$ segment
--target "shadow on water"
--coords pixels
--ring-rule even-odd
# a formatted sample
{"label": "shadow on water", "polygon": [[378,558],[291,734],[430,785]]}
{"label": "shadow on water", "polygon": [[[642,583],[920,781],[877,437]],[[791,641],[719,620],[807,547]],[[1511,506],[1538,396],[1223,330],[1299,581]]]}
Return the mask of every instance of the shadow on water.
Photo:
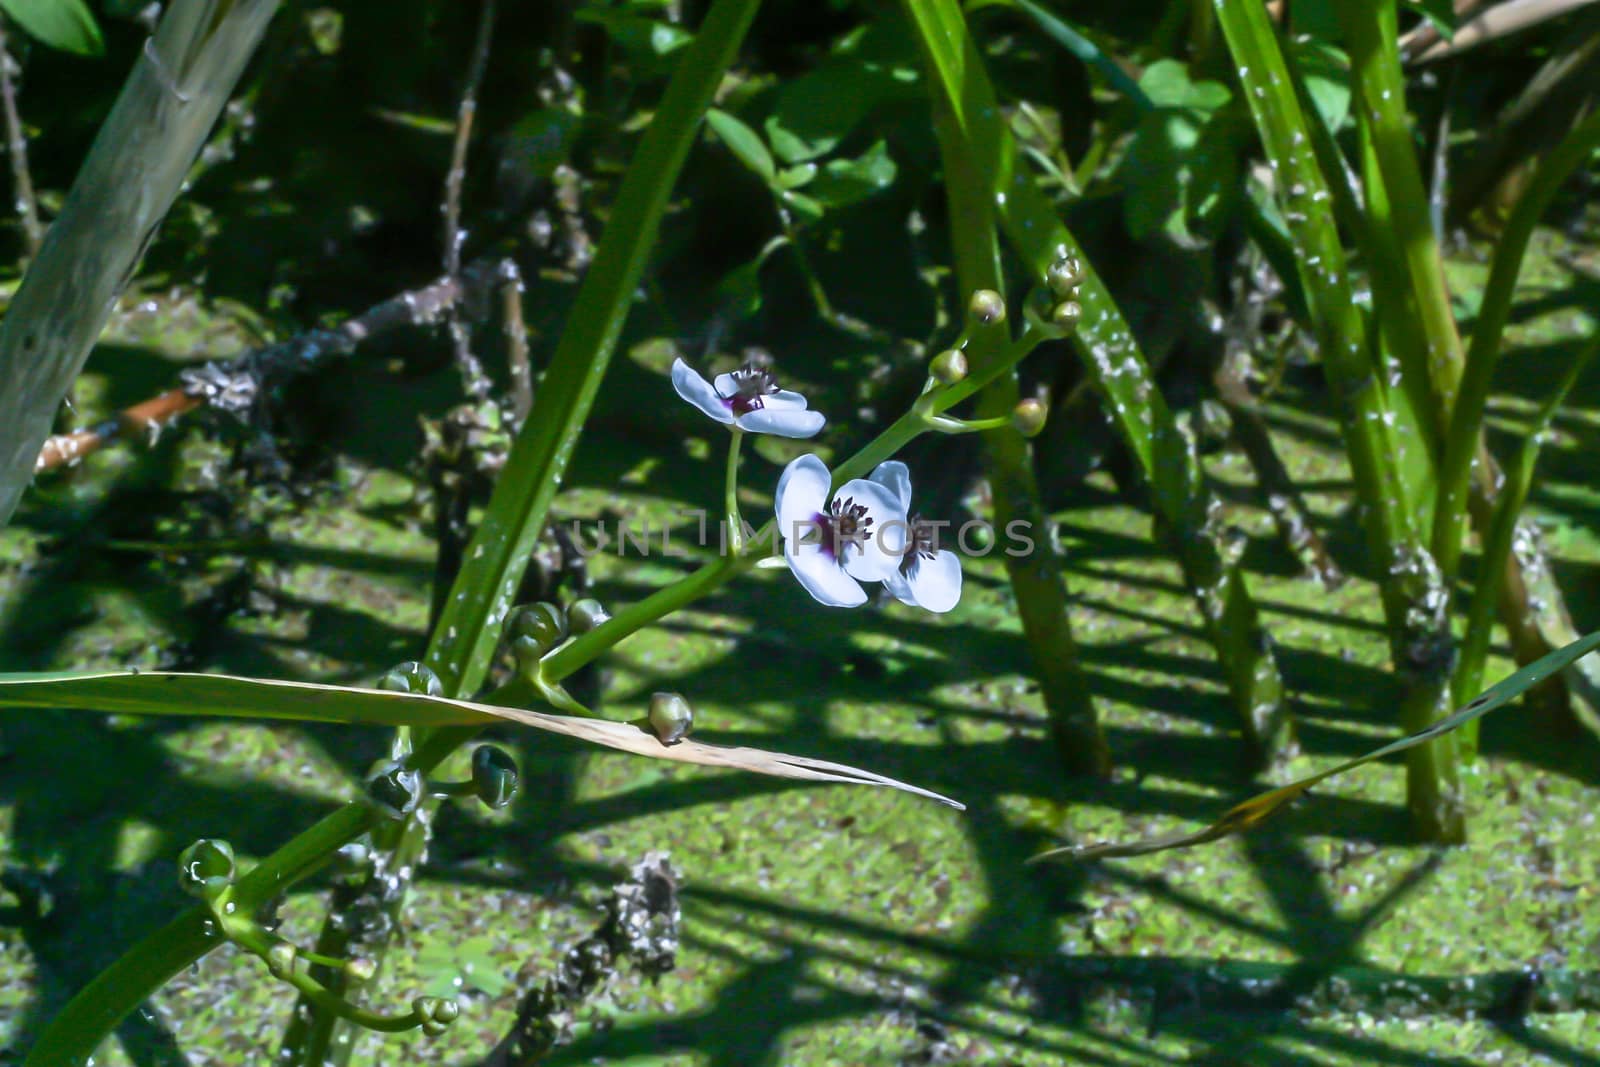
{"label": "shadow on water", "polygon": [[[705,1009],[662,1020],[627,1020],[564,1049],[552,1063],[694,1051],[714,1064],[777,1064],[820,1023],[858,1019],[909,1059],[948,1033],[980,1045],[1013,1046],[1070,1063],[1159,1062],[1161,1040],[1181,1041],[1194,1063],[1319,1064],[1324,1052],[1381,1064],[1465,1063],[1314,1025],[1278,1003],[1253,1012],[1183,1000],[1175,956],[1054,955],[1063,929],[1081,929],[1094,886],[1121,886],[1199,923],[1271,945],[1294,961],[1286,966],[1288,996],[1361,959],[1364,936],[1432,876],[1437,860],[1424,857],[1359,916],[1339,912],[1300,834],[1380,847],[1408,844],[1397,805],[1344,794],[1322,796],[1244,841],[1242,854],[1273,907],[1272,916],[1239,913],[1218,899],[1116,866],[1025,866],[1031,854],[1062,841],[1058,817],[1018,817],[1019,808],[1057,813],[1081,806],[1114,812],[1124,823],[1210,819],[1255,789],[1237,773],[1236,724],[1184,589],[1149,541],[1068,518],[1068,574],[1078,611],[1118,620],[1119,629],[1079,635],[1089,684],[1109,714],[1106,733],[1125,772],[1105,781],[1062,780],[1028,673],[1027,651],[984,605],[932,624],[900,612],[820,613],[783,579],[739,585],[656,629],[656,644],[698,652],[666,661],[630,644],[615,651],[610,666],[627,680],[623,703],[668,685],[733,716],[701,722],[697,737],[854,763],[956,796],[969,806],[961,821],[967,898],[980,901],[949,935],[933,936],[817,902],[757,893],[745,879],[687,879],[688,949],[733,971]],[[18,928],[39,970],[38,986],[17,1030],[23,1040],[126,946],[181,907],[168,860],[126,868],[118,858],[129,833],[151,834],[148,854],[169,858],[191,840],[223,830],[242,854],[264,854],[327,808],[322,802],[249,779],[209,781],[167,744],[185,728],[59,713],[0,720],[0,802],[12,806],[11,880],[48,887],[54,909],[34,915],[23,893],[0,920]],[[164,576],[104,542],[136,534],[123,517],[170,505],[143,488],[172,477],[172,454],[164,444],[97,504],[22,516],[52,548],[14,588],[0,638],[8,666],[51,666],[112,585],[137,604],[152,641],[182,642],[197,665],[244,674],[293,674],[292,650],[308,650],[358,680],[419,651],[418,633],[360,604],[280,592],[277,610],[302,620],[293,635],[251,631],[200,615]],[[586,789],[586,751],[498,731],[522,751],[527,792],[502,827],[443,818],[426,876],[440,881],[551,894],[560,881],[607,885],[617,872],[571,859],[563,843],[650,815],[667,843],[674,821],[815,786],[666,767],[627,789]],[[1289,574],[1266,546],[1246,555],[1280,582],[1260,597],[1275,629],[1298,623],[1309,632],[1279,646],[1279,660],[1296,698],[1302,744],[1314,759],[1344,758],[1372,747],[1372,727],[1390,722],[1394,691],[1388,672],[1329,652],[1328,632],[1381,641],[1381,627],[1333,605],[1278,594]],[[322,568],[422,586],[428,565],[369,545],[318,547],[275,536],[232,557],[237,561]],[[1485,729],[1485,751],[1592,782],[1592,759],[1552,748],[1508,716]],[[280,727],[352,774],[386,745],[383,732]],[[1152,968],[1108,984],[1151,1006],[1143,1027],[1110,1023],[1086,974],[1100,963]],[[165,1024],[141,1014],[121,1034],[140,1067],[181,1063]],[[673,458],[648,479],[648,494],[687,506],[704,490],[704,473]],[[574,485],[613,486],[631,467],[603,442],[583,453]],[[1594,1060],[1537,1030],[1505,1031],[1526,1049],[1563,1064]],[[600,582],[607,603],[635,600],[646,588],[613,571]],[[976,571],[969,578],[975,602],[1001,599],[1001,584]],[[952,876],[928,851],[908,878]],[[511,876],[472,874],[481,859],[498,859]],[[863,718],[864,707],[896,724],[877,732]]]}

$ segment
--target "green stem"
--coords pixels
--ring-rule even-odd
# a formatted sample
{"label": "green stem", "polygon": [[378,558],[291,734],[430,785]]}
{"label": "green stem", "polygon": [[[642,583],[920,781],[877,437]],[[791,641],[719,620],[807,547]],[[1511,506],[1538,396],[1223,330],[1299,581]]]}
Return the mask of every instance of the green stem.
{"label": "green stem", "polygon": [[1004,414],[991,417],[967,420],[945,416],[931,416],[929,422],[930,428],[939,432],[949,434],[962,434],[1011,428],[1011,420],[1009,415]]}
{"label": "green stem", "polygon": [[[1216,0],[1217,14],[1266,153],[1275,165],[1279,190],[1328,377],[1333,387],[1352,475],[1363,506],[1365,531],[1378,570],[1392,659],[1405,687],[1400,719],[1408,731],[1420,729],[1448,711],[1451,640],[1444,580],[1425,543],[1418,510],[1399,467],[1400,450],[1387,390],[1373,367],[1371,338],[1351,292],[1346,257],[1334,221],[1330,191],[1311,148],[1309,128],[1276,35],[1259,0]],[[1452,739],[1446,738],[1408,750],[1408,803],[1415,831],[1426,840],[1459,841],[1465,831]]]}
{"label": "green stem", "polygon": [[[1478,582],[1469,605],[1467,627],[1452,690],[1455,704],[1462,704],[1481,689],[1494,612],[1499,599],[1519,517],[1526,501],[1543,440],[1561,404],[1600,350],[1600,332],[1596,333],[1572,360],[1564,376],[1527,429],[1520,452],[1503,485],[1483,547]],[[1475,720],[1462,728],[1460,735],[1462,752],[1468,757],[1476,756],[1478,725]]]}
{"label": "green stem", "polygon": [[[1081,361],[1150,490],[1159,529],[1180,563],[1224,675],[1255,766],[1276,766],[1293,751],[1293,730],[1272,645],[1242,572],[1224,557],[1213,517],[1215,501],[1193,448],[1180,430],[1127,323],[1098,275],[1088,268],[1077,297],[1083,319],[1072,339]],[[954,5],[940,3],[921,16],[940,42],[934,71],[951,106],[963,117],[968,140],[1009,243],[1041,276],[1062,252],[1074,253],[1087,268],[1090,261],[1023,166],[977,51]],[[1139,107],[1143,94],[1132,98]]]}
{"label": "green stem", "polygon": [[[1359,107],[1370,134],[1386,197],[1392,209],[1390,217],[1426,344],[1426,359],[1440,406],[1447,410],[1453,406],[1461,367],[1461,345],[1451,309],[1440,250],[1430,223],[1430,212],[1405,105],[1405,85],[1398,49],[1397,0],[1353,0],[1334,5],[1350,47]],[[1440,558],[1441,568],[1449,578],[1455,561]]]}
{"label": "green stem", "polygon": [[[82,989],[46,1027],[23,1067],[82,1067],[116,1025],[178,973],[224,942],[205,906],[195,906],[142,940]],[[335,852],[370,827],[372,812],[366,804],[357,800],[329,814],[242,876],[233,889],[233,900],[247,914],[323,866]]]}
{"label": "green stem", "polygon": [[1481,439],[1483,418],[1520,268],[1535,226],[1564,182],[1600,147],[1600,110],[1581,123],[1542,161],[1529,187],[1517,202],[1497,244],[1461,377],[1459,394],[1451,415],[1440,479],[1440,497],[1435,511],[1434,544],[1442,559],[1460,556],[1473,463]]}
{"label": "green stem", "polygon": [[[612,618],[551,653],[542,663],[542,675],[548,682],[559,683],[634,632],[711,593],[770,554],[776,532],[774,520],[769,520],[736,552],[725,554],[681,579],[617,612]],[[832,471],[833,489],[852,479],[865,476],[880,463],[888,460],[927,428],[924,414],[914,409],[897,420],[874,440]],[[930,397],[960,393],[956,385]],[[991,368],[989,378],[999,372]]]}
{"label": "green stem", "polygon": [[[561,482],[622,331],[669,198],[705,114],[759,7],[759,0],[716,0],[705,16],[692,44],[685,50],[620,185],[602,241],[577,296],[532,411],[519,432],[432,635],[424,661],[438,674],[447,695],[468,695],[482,685],[497,647],[502,623]],[[296,1010],[280,1056],[287,1063],[343,1063],[354,1043],[335,1041],[327,1012]],[[420,854],[426,832],[415,819],[394,845]],[[329,921],[317,945],[337,951],[344,928]],[[429,742],[426,731],[418,731],[418,745]]]}
{"label": "green stem", "polygon": [[732,427],[725,477],[724,514],[729,548],[732,554],[737,555],[741,552],[743,544],[743,522],[737,499],[739,455],[744,433],[739,427]]}
{"label": "green stem", "polygon": [[[1071,630],[1065,583],[1048,534],[1049,521],[1041,506],[1027,441],[1009,426],[983,431],[996,526],[1008,530],[1020,522],[1034,535],[1029,554],[1006,553],[1005,562],[1059,752],[1065,766],[1073,773],[1104,774],[1110,769],[1110,754],[1080,663]],[[1003,290],[993,179],[985,169],[983,145],[994,137],[999,118],[978,115],[971,94],[989,89],[981,79],[982,61],[954,0],[925,3],[907,0],[901,6],[919,42],[940,148],[959,291]],[[968,358],[980,369],[1003,365],[1009,331],[1002,322],[969,324]],[[982,387],[977,412],[980,420],[1005,419],[1018,403],[1019,388],[1013,364]]]}

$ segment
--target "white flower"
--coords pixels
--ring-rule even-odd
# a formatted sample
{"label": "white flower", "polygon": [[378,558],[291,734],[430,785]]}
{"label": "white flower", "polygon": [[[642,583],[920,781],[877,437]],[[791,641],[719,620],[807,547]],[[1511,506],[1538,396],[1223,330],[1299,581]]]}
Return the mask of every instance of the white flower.
{"label": "white flower", "polygon": [[[909,523],[909,541],[895,571],[886,581],[889,590],[900,601],[937,613],[949,612],[960,599],[962,574],[958,555],[947,549],[939,549],[938,525],[913,515]],[[870,476],[871,480],[886,488],[895,498],[901,516],[910,512],[911,488],[907,466],[899,461],[889,461],[879,465]]]}
{"label": "white flower", "polygon": [[710,384],[680,358],[672,366],[672,382],[679,396],[716,421],[746,431],[796,438],[810,438],[821,430],[826,420],[822,414],[807,410],[807,402],[801,394],[779,389],[770,372],[750,364],[732,373],[719,374]]}
{"label": "white flower", "polygon": [[893,491],[878,482],[858,479],[845,483],[829,500],[830,472],[815,454],[808,454],[791,462],[782,473],[776,495],[776,515],[786,560],[798,580],[817,601],[830,606],[858,606],[868,599],[858,581],[887,581],[896,573],[906,546],[906,511]]}

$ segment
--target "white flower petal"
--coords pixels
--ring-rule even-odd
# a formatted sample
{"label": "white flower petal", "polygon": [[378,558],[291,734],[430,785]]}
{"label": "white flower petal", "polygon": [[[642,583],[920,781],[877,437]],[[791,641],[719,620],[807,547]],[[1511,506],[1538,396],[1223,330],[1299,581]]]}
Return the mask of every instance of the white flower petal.
{"label": "white flower petal", "polygon": [[864,479],[855,479],[843,485],[835,495],[835,500],[847,500],[854,504],[867,507],[865,518],[872,520],[866,538],[858,549],[847,547],[844,553],[845,570],[852,576],[862,580],[883,581],[898,570],[909,536],[906,512],[896,495],[880,484]]}
{"label": "white flower petal", "polygon": [[735,421],[732,412],[710,383],[691,369],[681,358],[675,360],[672,369],[672,381],[675,389],[680,397],[719,423],[731,424]]}
{"label": "white flower petal", "polygon": [[917,607],[917,602],[912,592],[911,585],[904,574],[897,570],[885,580],[885,585],[891,594],[903,603]]}
{"label": "white flower petal", "polygon": [[722,373],[715,376],[712,380],[712,384],[719,395],[726,398],[734,396],[738,390],[738,386],[733,374],[729,373]]}
{"label": "white flower petal", "polygon": [[735,421],[739,428],[748,432],[765,433],[792,438],[809,438],[819,432],[825,424],[825,418],[821,413],[802,410],[776,409],[764,407],[737,417]]}
{"label": "white flower petal", "polygon": [[942,613],[950,611],[959,601],[962,584],[962,572],[958,555],[950,551],[941,549],[932,559],[924,558],[918,560],[909,577],[908,585],[914,603],[931,612]]}
{"label": "white flower petal", "polygon": [[792,391],[780,390],[775,393],[763,397],[763,403],[767,408],[802,410],[807,409],[808,403],[803,395]]}
{"label": "white flower petal", "polygon": [[786,539],[784,543],[784,555],[795,577],[814,598],[825,605],[837,607],[856,607],[866,602],[867,596],[861,586],[838,565],[820,544],[802,544]]}
{"label": "white flower petal", "polygon": [[870,480],[879,484],[890,490],[898,499],[901,512],[909,514],[912,495],[908,467],[900,461],[888,461],[879,465],[869,476]]}
{"label": "white flower petal", "polygon": [[776,492],[775,511],[780,536],[786,541],[798,539],[797,525],[803,531],[818,514],[825,513],[831,475],[825,465],[815,454],[805,454],[788,464],[781,475]]}

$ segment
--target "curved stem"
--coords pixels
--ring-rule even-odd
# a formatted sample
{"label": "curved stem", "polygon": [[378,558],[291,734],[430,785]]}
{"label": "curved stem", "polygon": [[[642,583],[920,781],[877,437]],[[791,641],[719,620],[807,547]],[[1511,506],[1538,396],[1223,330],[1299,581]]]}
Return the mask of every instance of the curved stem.
{"label": "curved stem", "polygon": [[744,431],[736,426],[732,428],[725,477],[724,514],[728,537],[729,550],[736,555],[741,552],[743,543],[743,523],[737,500],[737,484],[739,457]]}

